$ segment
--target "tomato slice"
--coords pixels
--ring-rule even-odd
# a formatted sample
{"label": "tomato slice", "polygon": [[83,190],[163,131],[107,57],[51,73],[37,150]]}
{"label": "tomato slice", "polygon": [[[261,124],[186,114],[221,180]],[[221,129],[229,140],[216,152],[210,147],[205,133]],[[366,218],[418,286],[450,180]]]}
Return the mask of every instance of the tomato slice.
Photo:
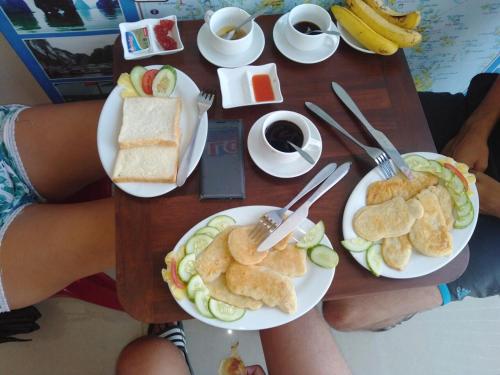
{"label": "tomato slice", "polygon": [[148,95],[152,95],[153,93],[152,88],[152,84],[155,77],[159,70],[157,69],[151,69],[146,72],[143,76],[142,81],[142,88],[144,92]]}
{"label": "tomato slice", "polygon": [[172,259],[171,264],[171,272],[172,280],[175,286],[181,289],[184,289],[185,287],[184,283],[179,279],[177,272],[177,263],[175,259]]}
{"label": "tomato slice", "polygon": [[448,163],[444,163],[444,167],[450,170],[451,171],[460,179],[464,186],[467,191],[469,190],[469,185],[467,180],[463,174],[454,166],[453,165]]}

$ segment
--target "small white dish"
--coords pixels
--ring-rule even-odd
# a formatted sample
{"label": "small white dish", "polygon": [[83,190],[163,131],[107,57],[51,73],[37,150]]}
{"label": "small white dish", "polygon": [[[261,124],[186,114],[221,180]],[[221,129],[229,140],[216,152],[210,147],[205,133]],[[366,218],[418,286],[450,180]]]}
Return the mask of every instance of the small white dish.
{"label": "small white dish", "polygon": [[[283,103],[283,97],[280,88],[280,83],[278,77],[276,65],[273,63],[257,66],[245,66],[238,68],[231,69],[225,68],[221,68],[217,69],[222,96],[222,107],[226,109],[235,107],[257,105],[264,104],[279,103]],[[258,74],[267,74],[270,78],[275,100],[271,101],[256,101],[253,90],[252,77]]]}
{"label": "small white dish", "polygon": [[337,21],[337,28],[340,33],[343,40],[350,46],[358,51],[370,54],[374,54],[374,52],[368,49],[367,49],[363,46],[345,29]]}
{"label": "small white dish", "polygon": [[[310,132],[310,137],[314,142],[304,149],[314,160],[314,164],[311,164],[301,157],[297,158],[290,158],[285,160],[276,156],[265,143],[262,134],[262,127],[267,117],[274,113],[279,112],[276,111],[263,116],[256,121],[250,130],[247,141],[247,145],[250,156],[255,164],[263,171],[275,177],[284,178],[290,178],[297,177],[306,173],[314,167],[320,158],[322,151],[322,141],[320,133],[312,121],[303,115],[299,114],[308,124]],[[278,111],[280,112],[288,112],[290,111]]]}
{"label": "small white dish", "polygon": [[[181,40],[177,24],[177,19],[175,15],[171,15],[160,19],[144,19],[136,22],[124,23],[120,23],[119,26],[124,54],[124,58],[127,60],[131,60],[144,59],[156,55],[168,55],[182,51],[184,48],[183,44]],[[169,35],[171,37],[177,42],[177,48],[172,50],[164,50],[156,39],[156,35],[154,31],[154,26],[158,24],[162,20],[170,20],[174,21],[174,25]],[[126,32],[135,30],[145,28],[148,30],[149,42],[150,44],[149,49],[136,53],[131,53],[128,48]]]}
{"label": "small white dish", "polygon": [[[325,39],[325,43],[319,48],[312,50],[308,50],[306,51],[298,49],[290,44],[285,34],[288,30],[287,26],[288,24],[288,17],[289,13],[286,13],[278,19],[273,28],[273,39],[277,48],[284,56],[293,61],[304,64],[314,64],[325,60],[334,54],[339,45],[340,39],[338,36],[330,35]],[[332,23],[331,31],[336,29],[335,25]]]}
{"label": "small white dish", "polygon": [[250,64],[256,60],[261,55],[265,45],[265,39],[263,31],[258,24],[255,24],[253,39],[249,48],[243,53],[235,55],[225,55],[215,50],[211,45],[211,40],[212,36],[209,29],[208,25],[204,22],[197,35],[197,45],[200,52],[205,59],[214,65],[225,68],[236,68]]}

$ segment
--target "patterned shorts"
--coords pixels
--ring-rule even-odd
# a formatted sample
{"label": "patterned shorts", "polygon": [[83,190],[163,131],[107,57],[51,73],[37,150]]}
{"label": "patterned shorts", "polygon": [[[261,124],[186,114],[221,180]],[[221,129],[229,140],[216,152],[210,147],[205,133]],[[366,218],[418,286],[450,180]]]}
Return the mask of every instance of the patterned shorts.
{"label": "patterned shorts", "polygon": [[[34,202],[41,202],[43,199],[34,188],[29,179],[20,158],[15,141],[15,126],[17,117],[21,111],[28,107],[20,105],[0,105],[0,246],[3,238],[8,227],[23,208]],[[5,312],[10,310],[4,291],[1,278],[1,263],[0,266],[0,313]]]}

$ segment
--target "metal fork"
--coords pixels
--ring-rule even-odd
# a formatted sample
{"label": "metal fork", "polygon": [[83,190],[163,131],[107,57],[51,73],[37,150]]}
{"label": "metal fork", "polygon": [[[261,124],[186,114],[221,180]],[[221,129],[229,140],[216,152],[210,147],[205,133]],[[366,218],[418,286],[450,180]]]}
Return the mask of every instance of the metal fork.
{"label": "metal fork", "polygon": [[355,138],[329,115],[323,110],[318,106],[313,103],[309,102],[305,102],[306,107],[330,125],[365,151],[375,162],[379,166],[383,176],[386,180],[396,175],[395,174],[394,170],[386,153],[382,150],[378,148],[374,147],[368,146],[362,143]]}
{"label": "metal fork", "polygon": [[278,227],[285,219],[285,215],[289,208],[304,196],[325,180],[336,170],[337,164],[335,163],[330,163],[314,176],[306,186],[284,207],[280,209],[277,209],[267,212],[260,217],[258,222],[250,233],[250,238],[256,242],[258,241]]}
{"label": "metal fork", "polygon": [[198,137],[200,129],[200,123],[203,116],[208,110],[212,106],[214,99],[215,95],[213,93],[206,91],[200,91],[200,92],[197,98],[198,118],[196,127],[193,132],[193,135],[181,160],[178,170],[176,181],[176,185],[179,187],[183,185],[188,177],[193,155],[194,146],[195,142]]}

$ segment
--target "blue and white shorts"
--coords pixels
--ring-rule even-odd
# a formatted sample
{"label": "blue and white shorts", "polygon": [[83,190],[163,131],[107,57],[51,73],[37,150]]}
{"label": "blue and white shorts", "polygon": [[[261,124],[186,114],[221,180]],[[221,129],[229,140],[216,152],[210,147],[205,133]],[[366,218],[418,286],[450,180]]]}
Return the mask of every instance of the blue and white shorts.
{"label": "blue and white shorts", "polygon": [[[20,112],[29,107],[19,105],[0,105],[0,252],[2,240],[8,227],[20,212],[27,206],[35,202],[41,202],[45,200],[40,196],[31,183],[28,177],[19,155],[15,140],[15,128],[16,120]],[[4,291],[2,283],[2,266],[0,263],[0,313],[10,311],[9,307]]]}

